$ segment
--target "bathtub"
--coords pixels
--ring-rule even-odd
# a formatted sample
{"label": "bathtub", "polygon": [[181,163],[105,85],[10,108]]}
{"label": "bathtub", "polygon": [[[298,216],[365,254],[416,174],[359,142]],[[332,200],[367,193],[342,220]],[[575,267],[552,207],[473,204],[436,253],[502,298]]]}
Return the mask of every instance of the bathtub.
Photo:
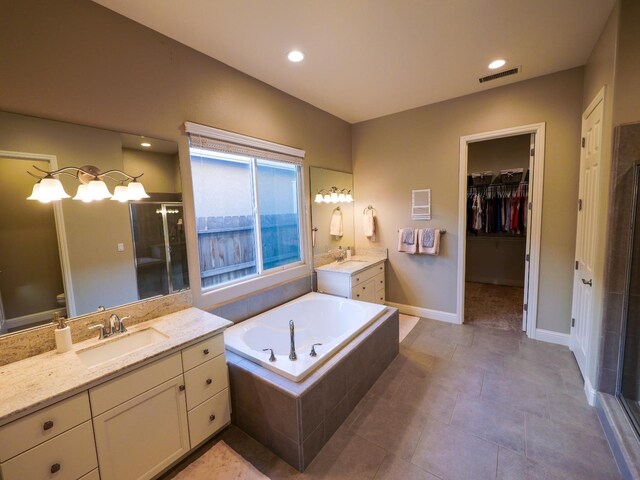
{"label": "bathtub", "polygon": [[[225,330],[224,334],[225,348],[295,382],[301,381],[326,361],[385,312],[386,306],[317,293],[309,293],[290,302],[239,323]],[[289,320],[293,320],[295,325],[295,343],[297,360],[293,361],[289,360],[290,346]],[[276,359],[273,363],[269,361],[270,353],[266,348],[273,349]],[[310,356],[311,346],[317,343],[323,344],[315,347],[316,357]]]}

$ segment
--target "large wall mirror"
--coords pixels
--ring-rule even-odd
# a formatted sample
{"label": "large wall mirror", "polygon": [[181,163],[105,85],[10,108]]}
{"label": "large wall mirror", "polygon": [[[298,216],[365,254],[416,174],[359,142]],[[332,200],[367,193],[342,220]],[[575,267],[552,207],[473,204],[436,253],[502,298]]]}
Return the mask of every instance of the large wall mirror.
{"label": "large wall mirror", "polygon": [[[353,202],[344,201],[349,192],[353,198],[353,174],[315,167],[310,167],[310,191],[312,206],[311,212],[312,228],[312,240],[314,256],[328,253],[342,247],[354,246],[354,211]],[[332,201],[331,196],[334,192],[337,197]],[[321,202],[319,195],[325,199]],[[341,192],[345,198],[340,197]]]}
{"label": "large wall mirror", "polygon": [[[101,306],[109,308],[189,288],[178,153],[177,143],[11,113],[0,112],[0,260],[0,335],[50,322],[55,311],[69,317],[94,312]],[[106,199],[89,203],[68,198],[48,203],[27,200],[37,180],[26,172],[43,175],[40,170],[49,171],[66,167],[81,167],[93,165],[100,171],[119,170],[139,178],[150,198],[123,202]],[[75,172],[57,176],[70,197],[75,196],[81,182]],[[114,173],[113,178],[103,178],[111,194],[123,178]]]}

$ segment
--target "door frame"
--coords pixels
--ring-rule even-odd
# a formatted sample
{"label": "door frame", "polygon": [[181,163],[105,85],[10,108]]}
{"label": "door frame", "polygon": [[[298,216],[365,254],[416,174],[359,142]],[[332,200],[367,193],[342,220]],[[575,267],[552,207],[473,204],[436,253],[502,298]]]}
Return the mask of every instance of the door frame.
{"label": "door frame", "polygon": [[[58,248],[61,265],[61,270],[68,318],[76,316],[76,307],[71,275],[69,254],[68,253],[68,245],[62,206],[60,201],[52,202],[58,242]],[[52,171],[58,169],[57,157],[54,155],[0,150],[0,157],[26,161],[37,160],[48,162]]]}
{"label": "door frame", "polygon": [[465,274],[466,268],[466,219],[468,156],[468,144],[482,141],[491,140],[519,135],[535,134],[535,143],[533,172],[530,172],[530,183],[534,184],[529,189],[532,200],[530,238],[530,251],[528,297],[527,301],[528,307],[527,336],[535,340],[537,329],[537,312],[539,277],[541,233],[543,186],[545,150],[545,122],[532,124],[485,132],[460,137],[459,199],[458,239],[457,318],[459,324],[464,323]]}

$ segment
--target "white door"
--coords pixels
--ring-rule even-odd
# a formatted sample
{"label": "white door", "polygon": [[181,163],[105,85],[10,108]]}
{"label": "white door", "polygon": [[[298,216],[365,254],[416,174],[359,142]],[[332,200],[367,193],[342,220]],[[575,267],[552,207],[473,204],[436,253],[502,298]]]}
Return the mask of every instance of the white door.
{"label": "white door", "polygon": [[601,159],[603,110],[604,98],[601,96],[584,112],[582,122],[582,144],[580,160],[579,191],[574,283],[573,290],[572,322],[570,336],[570,347],[585,378],[588,373],[587,361],[589,357],[589,350],[591,327],[593,323],[593,274],[596,245],[598,193]]}
{"label": "white door", "polygon": [[524,288],[522,330],[526,332],[527,330],[528,312],[529,282],[530,260],[531,230],[531,211],[528,206],[533,204],[532,203],[531,195],[533,191],[533,178],[535,151],[535,134],[530,134],[530,151],[529,175],[528,184],[528,199],[526,220],[526,245]]}

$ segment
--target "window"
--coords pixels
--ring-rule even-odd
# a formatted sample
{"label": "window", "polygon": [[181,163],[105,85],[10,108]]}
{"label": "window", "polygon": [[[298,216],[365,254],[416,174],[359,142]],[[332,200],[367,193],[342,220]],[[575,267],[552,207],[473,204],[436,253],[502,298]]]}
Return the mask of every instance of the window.
{"label": "window", "polygon": [[304,224],[301,185],[301,158],[286,155],[245,145],[234,144],[196,134],[188,129],[190,136],[190,154],[200,266],[201,288],[205,291],[298,266],[304,263],[302,228]]}

